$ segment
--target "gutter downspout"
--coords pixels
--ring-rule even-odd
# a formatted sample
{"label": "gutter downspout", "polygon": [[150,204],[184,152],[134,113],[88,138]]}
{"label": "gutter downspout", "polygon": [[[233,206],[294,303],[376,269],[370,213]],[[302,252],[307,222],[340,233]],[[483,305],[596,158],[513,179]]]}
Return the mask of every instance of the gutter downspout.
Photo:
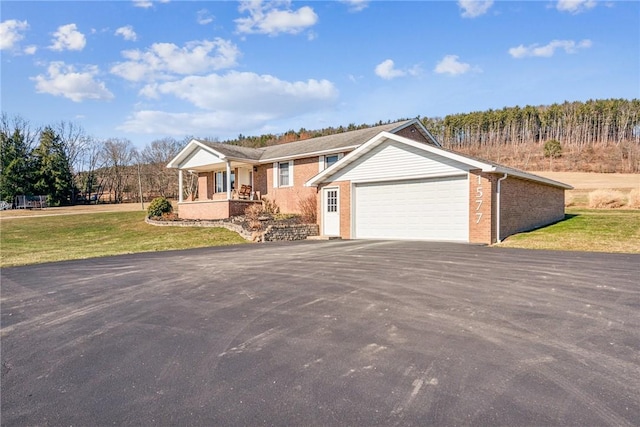
{"label": "gutter downspout", "polygon": [[496,212],[496,237],[497,243],[501,243],[500,228],[500,223],[501,215],[500,211],[501,201],[501,181],[505,180],[509,176],[506,172],[503,177],[497,180],[497,189]]}

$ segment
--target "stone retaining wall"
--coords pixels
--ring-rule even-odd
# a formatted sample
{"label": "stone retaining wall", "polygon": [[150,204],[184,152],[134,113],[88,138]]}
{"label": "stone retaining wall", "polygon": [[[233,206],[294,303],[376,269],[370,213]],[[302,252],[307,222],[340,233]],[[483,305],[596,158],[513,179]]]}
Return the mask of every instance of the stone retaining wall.
{"label": "stone retaining wall", "polygon": [[189,221],[191,220],[171,221],[161,221],[145,218],[145,220],[148,224],[156,226],[198,227],[221,227],[237,233],[247,240],[252,241],[256,240],[269,241],[285,241],[304,240],[309,236],[317,236],[319,233],[319,228],[317,224],[286,224],[280,225],[276,224],[268,225],[263,233],[250,231],[237,224],[226,221],[205,220]]}
{"label": "stone retaining wall", "polygon": [[317,236],[319,233],[319,228],[317,224],[297,224],[293,225],[269,225],[266,229],[262,237],[263,241],[287,241],[304,240],[309,236]]}

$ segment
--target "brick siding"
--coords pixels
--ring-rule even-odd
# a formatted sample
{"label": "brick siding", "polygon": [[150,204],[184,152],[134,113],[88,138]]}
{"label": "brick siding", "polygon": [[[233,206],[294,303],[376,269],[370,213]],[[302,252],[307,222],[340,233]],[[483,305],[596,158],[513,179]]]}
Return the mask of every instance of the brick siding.
{"label": "brick siding", "polygon": [[471,170],[469,174],[469,242],[489,244],[495,242],[495,223],[494,219],[495,207],[495,188],[497,177],[495,175],[483,173],[479,170]]}
{"label": "brick siding", "polygon": [[531,230],[563,219],[565,214],[564,205],[564,189],[517,178],[509,177],[501,183],[501,199],[500,238],[502,239],[514,233]]}

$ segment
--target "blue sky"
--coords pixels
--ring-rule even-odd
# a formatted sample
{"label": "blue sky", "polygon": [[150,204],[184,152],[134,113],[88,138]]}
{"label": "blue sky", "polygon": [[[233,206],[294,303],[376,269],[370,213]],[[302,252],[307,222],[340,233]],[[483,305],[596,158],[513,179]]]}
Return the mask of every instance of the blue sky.
{"label": "blue sky", "polygon": [[526,1],[312,1],[308,2],[226,1],[4,1],[0,3],[1,90],[2,112],[21,116],[37,126],[64,121],[77,123],[95,138],[125,137],[140,147],[157,138],[193,136],[226,139],[249,135],[383,121],[420,116],[434,117],[481,110],[607,98],[640,98],[640,2],[582,0]]}

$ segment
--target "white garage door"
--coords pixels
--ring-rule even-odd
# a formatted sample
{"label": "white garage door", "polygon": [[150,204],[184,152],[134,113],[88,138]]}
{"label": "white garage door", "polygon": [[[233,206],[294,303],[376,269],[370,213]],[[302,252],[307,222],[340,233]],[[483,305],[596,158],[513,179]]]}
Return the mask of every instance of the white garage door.
{"label": "white garage door", "polygon": [[355,186],[354,204],[355,208],[354,216],[355,220],[354,229],[356,238],[373,239],[398,239],[452,241],[468,241],[468,191],[467,176],[383,183],[359,184]]}

